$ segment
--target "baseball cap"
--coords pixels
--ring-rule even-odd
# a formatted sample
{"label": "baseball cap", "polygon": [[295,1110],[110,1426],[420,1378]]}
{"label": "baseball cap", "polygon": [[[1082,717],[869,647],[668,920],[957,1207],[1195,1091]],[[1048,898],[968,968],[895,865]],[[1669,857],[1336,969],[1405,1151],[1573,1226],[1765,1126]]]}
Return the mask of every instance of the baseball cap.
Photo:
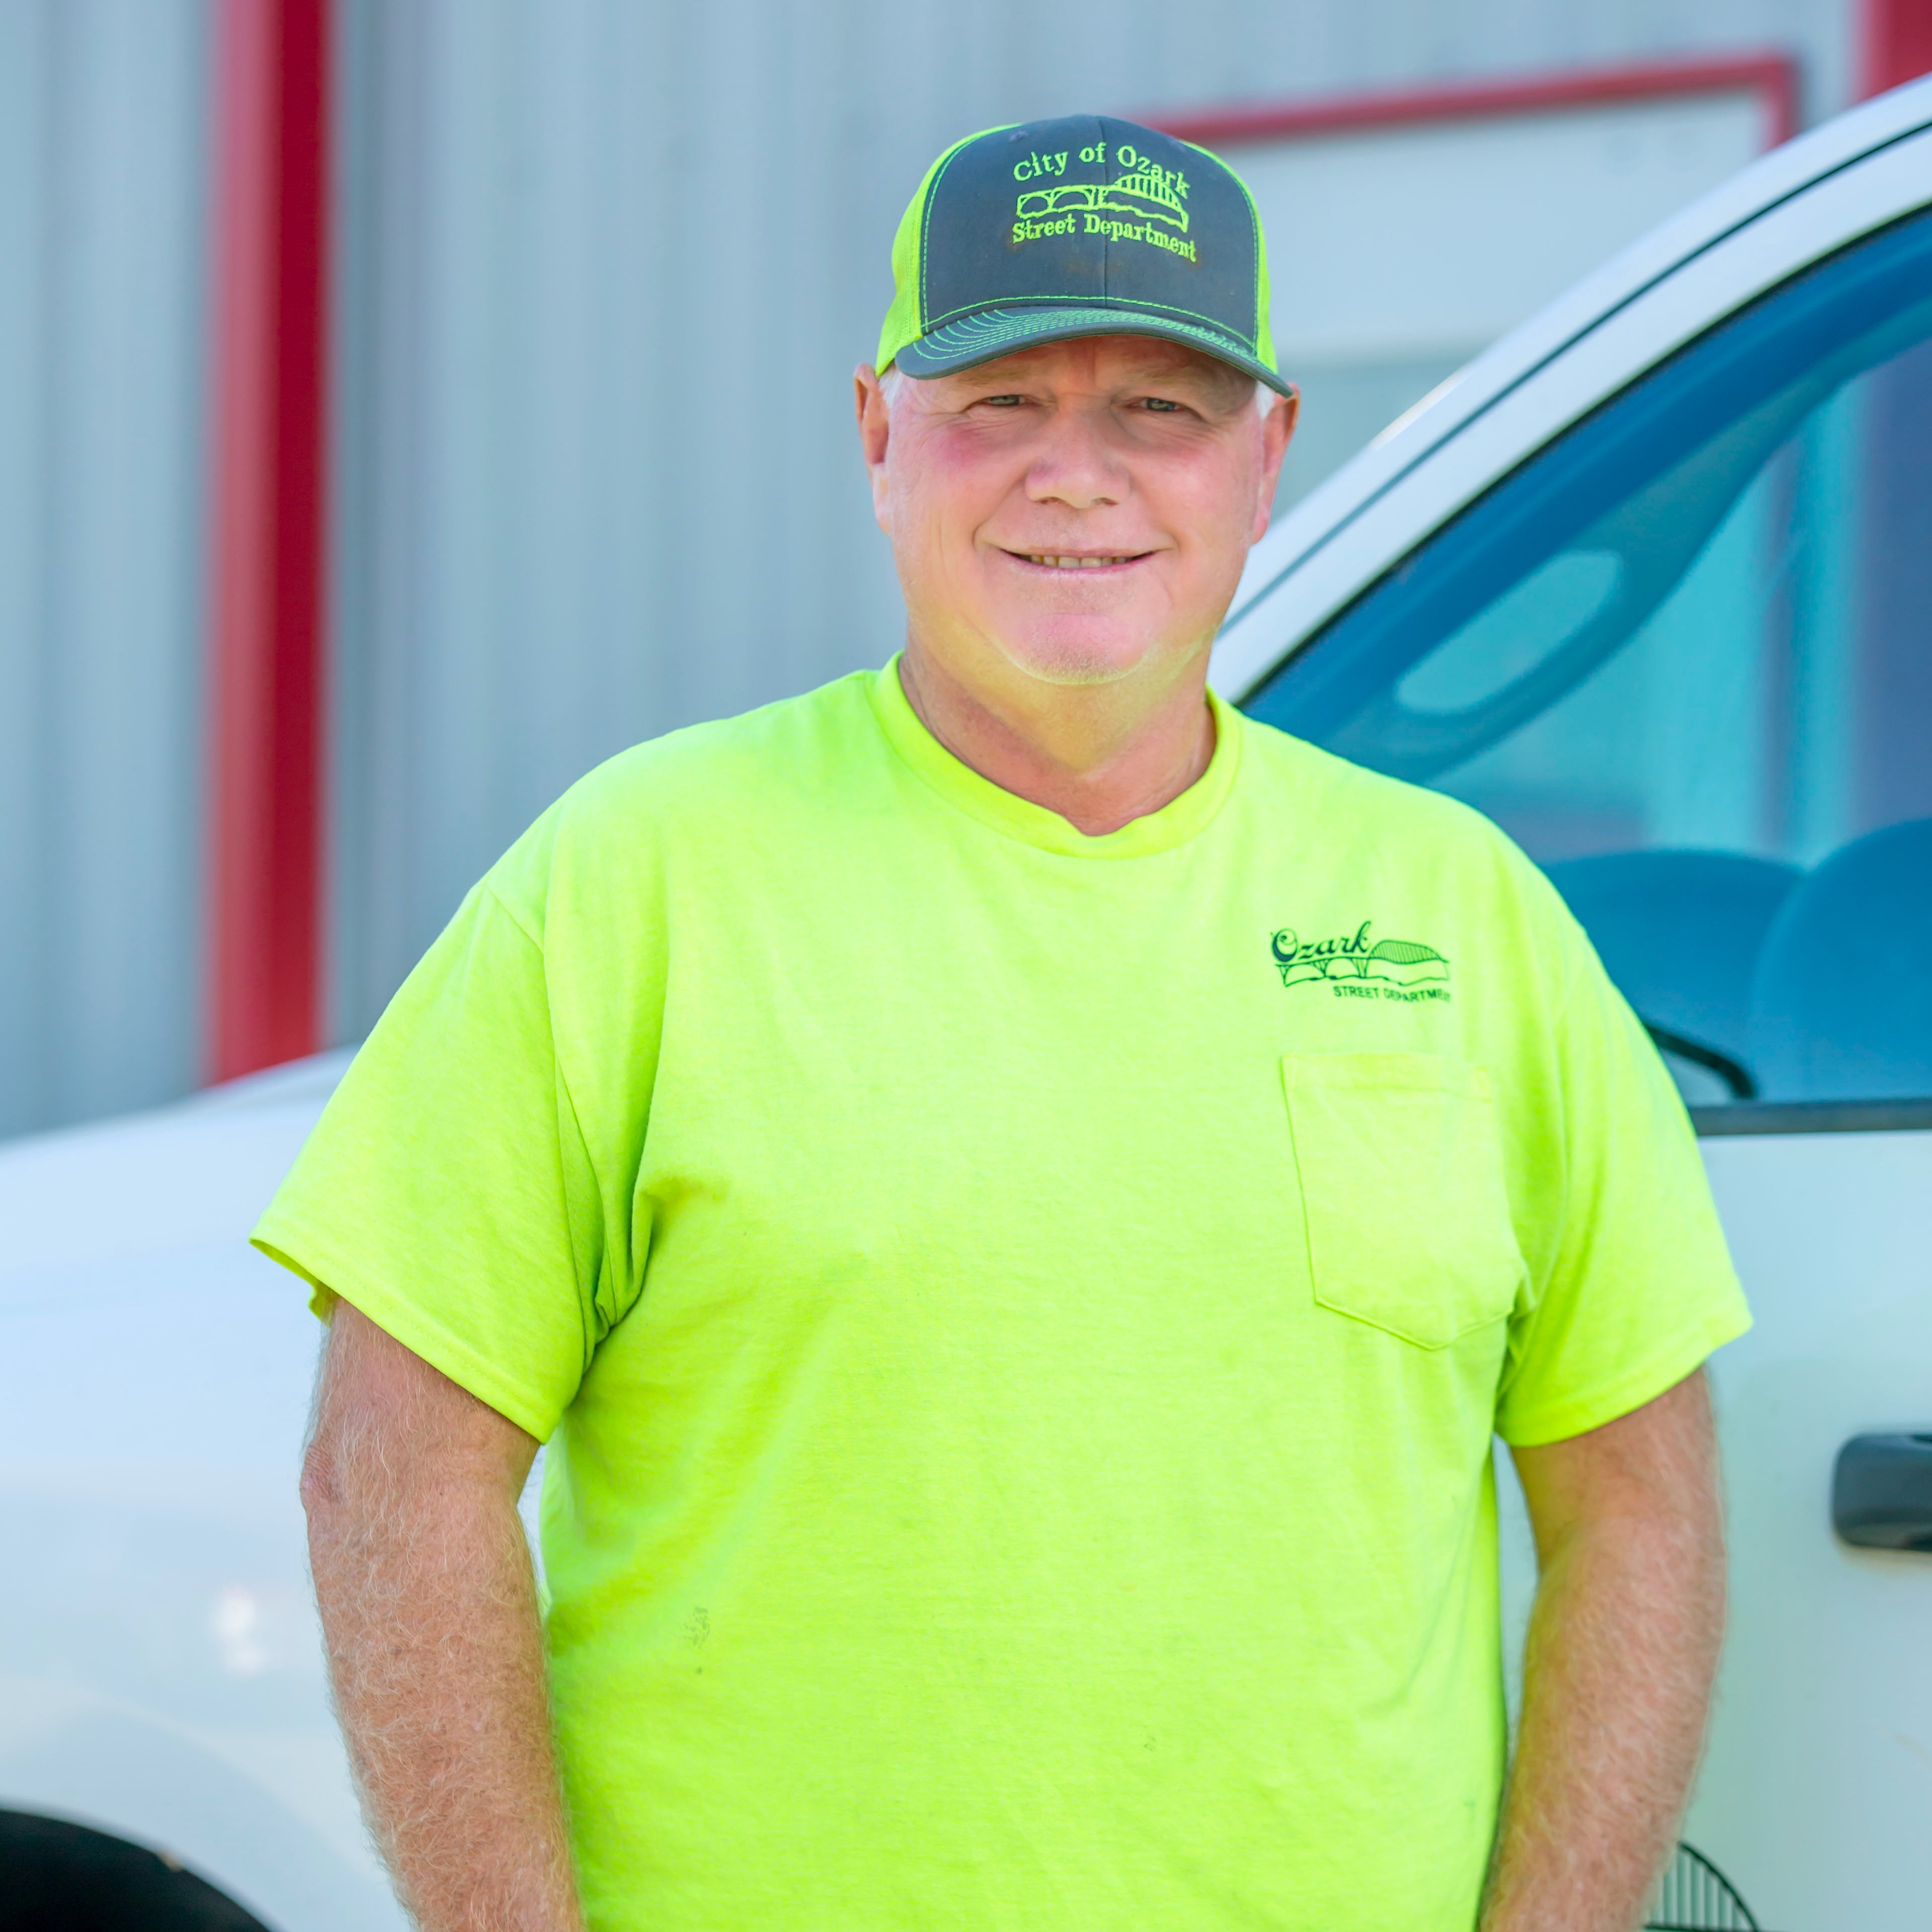
{"label": "baseball cap", "polygon": [[932,165],[901,221],[892,250],[895,295],[882,331],[875,366],[923,379],[951,373],[1037,344],[1100,334],[1141,334],[1173,340],[1208,352],[1285,394],[1292,387],[1278,374],[1269,323],[1269,283],[1262,223],[1246,187],[1233,170],[1207,151],[1128,121],[1081,115],[988,130],[955,143]]}

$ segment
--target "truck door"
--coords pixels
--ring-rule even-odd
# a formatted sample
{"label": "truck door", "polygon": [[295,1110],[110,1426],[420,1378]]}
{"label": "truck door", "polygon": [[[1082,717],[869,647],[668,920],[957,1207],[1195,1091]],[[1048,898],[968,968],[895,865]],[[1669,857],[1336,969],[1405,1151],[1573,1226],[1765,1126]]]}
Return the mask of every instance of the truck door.
{"label": "truck door", "polygon": [[[1658,1923],[1762,1926],[1768,1932],[1904,1932],[1924,1926],[1932,1883],[1932,212],[1921,211],[1844,248],[1733,313],[1594,409],[1430,536],[1249,697],[1251,713],[1377,769],[1443,789],[1490,813],[1546,868],[1667,1059],[1692,1111],[1758,1326],[1714,1362],[1733,1540],[1733,1621],[1710,1748],[1685,1836],[1735,1892],[1683,1918],[1704,1868],[1687,1863]],[[1510,1593],[1520,1609],[1532,1583],[1526,1530],[1506,1544]]]}

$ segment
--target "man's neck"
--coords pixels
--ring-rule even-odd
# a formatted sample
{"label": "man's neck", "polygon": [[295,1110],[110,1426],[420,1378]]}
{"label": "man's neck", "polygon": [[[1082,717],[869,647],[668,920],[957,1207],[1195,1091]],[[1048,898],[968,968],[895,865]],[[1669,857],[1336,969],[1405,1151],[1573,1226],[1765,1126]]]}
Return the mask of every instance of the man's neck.
{"label": "man's neck", "polygon": [[914,712],[936,740],[961,761],[1000,788],[1060,815],[1088,836],[1108,833],[1171,802],[1204,775],[1216,748],[1214,716],[1205,700],[1205,658],[1175,682],[1142,703],[1117,686],[1038,686],[1038,692],[979,692],[911,643],[899,662],[902,686]]}

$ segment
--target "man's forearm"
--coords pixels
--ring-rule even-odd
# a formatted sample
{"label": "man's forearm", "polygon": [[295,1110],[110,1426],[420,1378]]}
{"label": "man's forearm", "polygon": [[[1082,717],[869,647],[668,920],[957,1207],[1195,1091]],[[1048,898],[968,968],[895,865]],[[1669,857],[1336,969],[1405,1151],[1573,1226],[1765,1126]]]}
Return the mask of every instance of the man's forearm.
{"label": "man's forearm", "polygon": [[1706,1398],[1700,1378],[1661,1399],[1652,1444],[1676,1479],[1658,1490],[1675,1499],[1646,1508],[1643,1483],[1624,1483],[1615,1506],[1587,1511],[1550,1538],[1526,1648],[1523,1712],[1483,1927],[1484,1932],[1632,1932],[1672,1846],[1699,1756],[1723,1629],[1724,1569]]}
{"label": "man's forearm", "polygon": [[[338,1713],[369,1820],[406,1904],[424,1932],[577,1932],[581,1926],[553,1755],[542,1642],[530,1556],[514,1502],[514,1444],[506,1454],[502,1418],[464,1412],[471,1400],[451,1385],[411,1387],[424,1367],[409,1357],[400,1400],[388,1354],[400,1347],[346,1306],[338,1312],[303,1486],[313,1568]],[[389,1400],[370,1403],[365,1388],[388,1372]]]}

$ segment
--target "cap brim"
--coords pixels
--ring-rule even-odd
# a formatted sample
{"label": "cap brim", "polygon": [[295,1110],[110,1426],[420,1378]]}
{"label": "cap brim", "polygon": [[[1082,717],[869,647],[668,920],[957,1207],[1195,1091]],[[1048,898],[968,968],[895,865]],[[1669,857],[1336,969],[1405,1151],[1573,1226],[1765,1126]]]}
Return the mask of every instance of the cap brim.
{"label": "cap brim", "polygon": [[1208,326],[1124,304],[1118,306],[1095,303],[998,306],[958,318],[900,348],[893,364],[914,379],[926,380],[962,370],[1030,347],[1057,341],[1108,334],[1141,334],[1173,341],[1209,354],[1284,395],[1293,393],[1293,386],[1236,340]]}

